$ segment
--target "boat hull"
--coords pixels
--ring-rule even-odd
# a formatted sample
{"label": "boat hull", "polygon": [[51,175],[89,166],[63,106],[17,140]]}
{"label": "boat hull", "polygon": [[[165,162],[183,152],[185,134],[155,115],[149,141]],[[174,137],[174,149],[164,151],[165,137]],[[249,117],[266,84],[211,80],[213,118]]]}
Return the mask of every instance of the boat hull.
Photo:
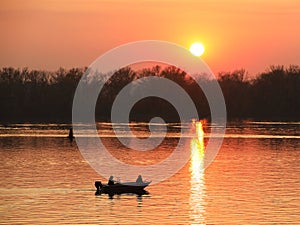
{"label": "boat hull", "polygon": [[138,184],[134,182],[130,182],[126,183],[118,183],[111,185],[103,185],[100,189],[99,191],[102,193],[109,194],[114,194],[131,193],[140,194],[144,194],[147,192],[143,189],[146,187],[150,184],[150,182],[146,182]]}

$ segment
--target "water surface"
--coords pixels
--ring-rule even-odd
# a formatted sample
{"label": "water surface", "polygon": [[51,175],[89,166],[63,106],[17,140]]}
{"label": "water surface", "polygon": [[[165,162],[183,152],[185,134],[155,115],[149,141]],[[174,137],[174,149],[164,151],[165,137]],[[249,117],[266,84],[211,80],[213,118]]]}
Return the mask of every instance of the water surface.
{"label": "water surface", "polygon": [[[0,126],[1,177],[0,194],[0,224],[102,224],[106,223],[133,224],[253,224],[261,223],[276,224],[288,223],[297,224],[300,220],[300,138],[300,123],[246,122],[229,124],[223,144],[215,160],[207,169],[203,171],[203,159],[205,152],[205,146],[210,135],[210,127],[218,124],[206,124],[204,137],[199,139],[186,135],[186,140],[191,159],[183,168],[170,178],[160,183],[147,188],[149,194],[141,196],[131,195],[116,195],[111,199],[106,195],[94,196],[94,180],[107,181],[97,174],[84,159],[77,148],[75,142],[70,142],[66,137],[68,133],[69,124],[10,124]],[[141,165],[149,165],[161,160],[168,156],[178,141],[180,129],[189,129],[187,124],[169,124],[168,137],[157,149],[147,152],[134,152],[123,147],[115,138],[109,123],[97,123],[100,135],[114,156],[125,162]],[[143,138],[149,135],[146,124],[131,124],[135,134]],[[85,124],[85,132],[79,135],[89,136],[89,126]],[[156,131],[159,137],[160,126],[158,123]],[[125,124],[117,124],[121,131]],[[125,131],[124,137],[131,138]]]}

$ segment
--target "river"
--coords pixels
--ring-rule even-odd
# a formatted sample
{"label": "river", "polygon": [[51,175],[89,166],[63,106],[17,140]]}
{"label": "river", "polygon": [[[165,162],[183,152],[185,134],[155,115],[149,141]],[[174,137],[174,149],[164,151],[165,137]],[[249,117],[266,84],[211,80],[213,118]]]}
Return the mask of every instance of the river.
{"label": "river", "polygon": [[[300,220],[300,122],[250,122],[228,123],[223,143],[214,161],[204,170],[203,159],[206,153],[206,146],[210,133],[210,128],[216,124],[204,124],[204,134],[184,137],[186,144],[183,148],[190,152],[190,159],[173,176],[147,187],[148,194],[139,196],[132,194],[117,195],[110,197],[104,194],[95,196],[94,180],[106,182],[108,177],[102,177],[90,166],[77,147],[76,142],[66,138],[70,124],[12,124],[0,125],[1,178],[0,193],[0,224],[169,224],[279,224],[286,223],[297,224]],[[122,146],[113,134],[109,123],[98,123],[99,136],[112,155],[122,162],[137,165],[150,165],[158,162],[169,156],[176,145],[180,136],[180,130],[188,129],[189,124],[168,124],[167,138],[155,149],[148,151],[134,151]],[[143,138],[148,135],[147,124],[136,123],[132,125],[134,134]],[[91,138],[99,138],[90,136],[88,128],[81,134]],[[160,126],[158,123],[156,131],[159,137]],[[133,138],[124,132],[123,138]],[[121,132],[124,124],[117,124]]]}

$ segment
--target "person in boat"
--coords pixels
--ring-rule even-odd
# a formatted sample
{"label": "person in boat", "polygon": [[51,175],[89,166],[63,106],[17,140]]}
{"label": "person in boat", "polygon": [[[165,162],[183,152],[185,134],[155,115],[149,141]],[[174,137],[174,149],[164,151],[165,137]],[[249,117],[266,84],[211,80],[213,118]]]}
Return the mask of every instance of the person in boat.
{"label": "person in boat", "polygon": [[136,180],[136,183],[141,184],[143,183],[142,176],[140,175],[139,174]]}
{"label": "person in boat", "polygon": [[108,181],[108,185],[114,185],[115,183],[116,182],[112,179],[115,177],[111,176],[110,176]]}

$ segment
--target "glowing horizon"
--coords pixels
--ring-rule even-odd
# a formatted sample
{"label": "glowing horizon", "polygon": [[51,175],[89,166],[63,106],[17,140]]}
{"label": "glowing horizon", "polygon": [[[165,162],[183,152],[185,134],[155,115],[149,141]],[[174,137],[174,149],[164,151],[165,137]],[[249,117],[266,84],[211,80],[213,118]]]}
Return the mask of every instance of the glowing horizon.
{"label": "glowing horizon", "polygon": [[271,65],[281,65],[300,64],[300,34],[296,28],[300,22],[300,2],[294,0],[290,1],[276,0],[263,0],[258,2],[230,0],[225,2],[220,0],[206,1],[200,1],[190,0],[185,2],[172,0],[162,2],[153,0],[140,2],[135,0],[115,0],[111,1],[101,0],[78,1],[72,0],[47,0],[43,1],[29,0],[25,2],[18,0],[4,0],[0,7],[0,24],[3,31],[0,44],[0,49],[2,53],[0,57],[0,67],[28,67],[34,69],[41,69],[54,70],[60,67],[68,68],[89,66],[98,56],[119,45],[134,41],[154,39],[173,42],[188,48],[191,44],[200,40],[206,48],[206,52],[201,57],[215,73],[243,68],[253,75],[263,71]]}

